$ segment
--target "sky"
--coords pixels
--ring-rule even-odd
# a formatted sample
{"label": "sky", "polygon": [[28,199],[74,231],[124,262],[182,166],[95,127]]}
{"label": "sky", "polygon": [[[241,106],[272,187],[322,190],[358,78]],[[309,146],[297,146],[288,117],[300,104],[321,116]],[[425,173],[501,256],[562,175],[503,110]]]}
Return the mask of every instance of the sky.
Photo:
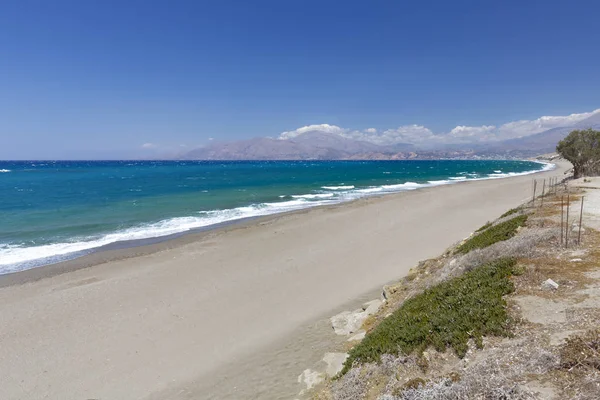
{"label": "sky", "polygon": [[260,136],[288,138],[303,127],[318,126],[327,131],[341,129],[346,136],[374,138],[405,133],[416,142],[453,134],[482,140],[491,133],[496,139],[520,134],[501,128],[525,120],[526,131],[542,117],[589,113],[600,108],[599,1],[485,1],[327,1],[264,1],[52,0],[7,0],[0,2],[0,159],[132,158],[181,152],[217,141],[228,141]]}

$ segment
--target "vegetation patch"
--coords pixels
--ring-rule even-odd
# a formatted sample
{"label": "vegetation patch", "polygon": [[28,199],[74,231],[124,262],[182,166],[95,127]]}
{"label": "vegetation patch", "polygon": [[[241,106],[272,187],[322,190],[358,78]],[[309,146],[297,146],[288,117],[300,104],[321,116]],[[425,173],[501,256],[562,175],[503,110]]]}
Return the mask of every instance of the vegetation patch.
{"label": "vegetation patch", "polygon": [[503,296],[513,291],[513,285],[509,278],[516,263],[514,259],[504,258],[482,266],[461,276],[439,284],[405,301],[401,307],[383,321],[359,344],[351,350],[341,373],[346,373],[352,366],[354,362],[377,362],[383,354],[410,354],[414,351],[421,353],[430,345],[442,353],[449,346],[455,350],[458,356],[463,357],[468,349],[468,339],[474,339],[478,346],[482,346],[482,335],[508,336],[510,321]]}
{"label": "vegetation patch", "polygon": [[516,207],[518,208],[513,208],[507,211],[503,214],[499,217],[501,218],[504,218],[511,215],[518,213],[521,209],[520,207]]}
{"label": "vegetation patch", "polygon": [[561,362],[563,368],[570,370],[574,368],[589,368],[600,371],[600,329],[586,331],[583,335],[576,335],[567,339],[560,352]]}
{"label": "vegetation patch", "polygon": [[487,247],[495,243],[509,239],[515,235],[518,228],[524,225],[527,220],[527,215],[521,215],[493,226],[481,232],[470,238],[464,243],[457,248],[456,252],[465,254],[474,249],[483,248]]}
{"label": "vegetation patch", "polygon": [[488,222],[475,231],[476,232],[480,232],[485,230],[492,226],[492,223],[490,222]]}

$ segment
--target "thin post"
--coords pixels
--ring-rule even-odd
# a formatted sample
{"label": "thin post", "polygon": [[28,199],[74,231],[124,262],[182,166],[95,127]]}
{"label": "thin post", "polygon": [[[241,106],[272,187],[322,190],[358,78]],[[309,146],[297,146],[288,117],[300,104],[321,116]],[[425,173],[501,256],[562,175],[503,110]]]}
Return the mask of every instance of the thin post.
{"label": "thin post", "polygon": [[534,180],[533,190],[532,205],[534,208],[535,204],[535,197],[537,184],[537,180]]}
{"label": "thin post", "polygon": [[566,217],[565,236],[565,247],[568,248],[569,226],[569,220],[570,200],[570,196],[569,192],[567,192]]}
{"label": "thin post", "polygon": [[578,245],[582,244],[581,243],[581,239],[582,223],[582,218],[583,208],[584,198],[582,195],[581,202],[580,217],[579,222],[578,241]]}
{"label": "thin post", "polygon": [[561,247],[562,247],[564,240],[563,238],[564,234],[564,195],[561,195],[561,224],[560,243]]}
{"label": "thin post", "polygon": [[543,208],[544,197],[545,193],[546,181],[546,179],[544,179],[543,184],[543,188],[541,198],[541,207]]}

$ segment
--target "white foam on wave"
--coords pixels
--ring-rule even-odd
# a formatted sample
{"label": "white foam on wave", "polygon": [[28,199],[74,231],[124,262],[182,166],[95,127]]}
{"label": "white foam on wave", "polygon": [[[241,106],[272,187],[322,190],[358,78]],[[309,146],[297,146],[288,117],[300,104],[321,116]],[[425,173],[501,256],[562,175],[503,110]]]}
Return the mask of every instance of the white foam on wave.
{"label": "white foam on wave", "polygon": [[353,185],[345,185],[347,186],[341,185],[343,186],[324,186],[320,187],[323,189],[330,190],[350,190],[355,188],[355,186]]}
{"label": "white foam on wave", "polygon": [[[24,247],[0,243],[0,274],[15,272],[62,260],[70,254],[84,253],[112,243],[154,238],[176,234],[196,229],[245,218],[263,216],[328,204],[356,199],[361,197],[412,190],[423,187],[427,187],[458,183],[464,181],[494,179],[530,174],[542,171],[547,171],[555,168],[554,164],[535,161],[545,166],[540,170],[534,170],[517,173],[513,172],[503,173],[494,172],[486,177],[468,178],[463,176],[451,177],[447,180],[435,180],[424,183],[409,182],[358,189],[353,185],[327,186],[321,188],[336,191],[336,193],[319,193],[299,195],[281,195],[280,198],[291,198],[293,200],[269,203],[263,203],[230,209],[198,212],[196,216],[180,217],[143,225],[104,235],[76,239],[71,242],[58,243],[31,247]],[[7,170],[0,170],[0,172],[11,172]]]}
{"label": "white foam on wave", "polygon": [[292,198],[307,199],[330,198],[333,197],[335,193],[321,193],[317,194],[313,194],[297,195],[293,195],[291,196]]}
{"label": "white foam on wave", "polygon": [[8,169],[0,169],[0,173],[7,173],[12,171]]}
{"label": "white foam on wave", "polygon": [[395,192],[411,190],[414,190],[418,188],[426,186],[426,184],[421,184],[414,182],[405,182],[407,183],[400,184],[384,185],[361,189],[356,190],[356,192],[361,193],[376,193]]}
{"label": "white foam on wave", "polygon": [[81,238],[77,241],[44,245],[31,247],[23,247],[4,244],[0,244],[0,274],[4,274],[29,269],[40,265],[40,261],[45,260],[44,264],[59,261],[70,254],[84,252],[113,243],[154,238],[176,234],[221,223],[247,218],[286,212],[331,203],[330,201],[309,201],[305,199],[297,199],[289,201],[270,203],[265,203],[231,209],[198,212],[198,216],[179,217],[131,228],[101,236]]}

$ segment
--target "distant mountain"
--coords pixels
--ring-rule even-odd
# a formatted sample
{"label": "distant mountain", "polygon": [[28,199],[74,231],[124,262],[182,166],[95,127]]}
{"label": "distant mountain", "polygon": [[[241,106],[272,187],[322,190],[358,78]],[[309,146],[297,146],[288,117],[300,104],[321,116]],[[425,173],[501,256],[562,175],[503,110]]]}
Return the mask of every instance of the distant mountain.
{"label": "distant mountain", "polygon": [[392,148],[383,147],[369,142],[355,140],[343,137],[339,135],[317,131],[309,131],[291,139],[257,138],[226,143],[217,143],[190,151],[177,157],[181,159],[216,160],[262,160],[275,159],[279,160],[334,159],[349,159],[358,154],[369,154],[374,153],[390,155],[403,149],[407,152],[415,147],[407,143],[396,145]]}
{"label": "distant mountain", "polygon": [[597,113],[584,120],[571,126],[550,129],[536,134],[520,138],[511,139],[486,145],[479,149],[479,152],[487,152],[491,151],[496,152],[516,153],[528,155],[553,152],[555,151],[557,143],[568,135],[572,131],[576,129],[586,129],[591,128],[596,129],[600,128],[600,113]]}
{"label": "distant mountain", "polygon": [[554,152],[558,142],[568,135],[574,129],[600,128],[600,113],[596,113],[586,119],[570,126],[550,129],[533,135],[496,142],[470,143],[461,144],[451,143],[435,148],[419,148],[411,144],[401,143],[388,146],[382,146],[369,142],[351,139],[340,135],[316,130],[302,133],[290,139],[257,138],[226,143],[216,143],[184,153],[174,158],[198,160],[316,160],[339,159],[420,159],[443,158],[484,158],[527,157],[535,155]]}

